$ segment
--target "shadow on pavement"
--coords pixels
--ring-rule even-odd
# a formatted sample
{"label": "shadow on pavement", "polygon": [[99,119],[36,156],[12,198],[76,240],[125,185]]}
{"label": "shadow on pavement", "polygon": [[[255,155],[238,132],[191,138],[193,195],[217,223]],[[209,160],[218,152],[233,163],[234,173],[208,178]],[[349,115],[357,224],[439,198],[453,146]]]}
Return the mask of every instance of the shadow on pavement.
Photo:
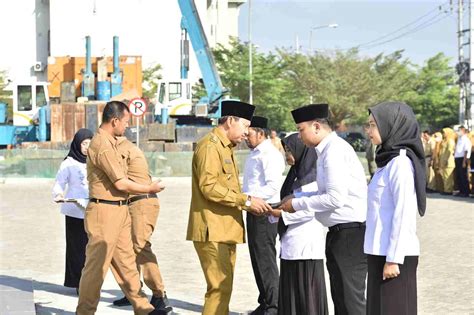
{"label": "shadow on pavement", "polygon": [[10,276],[4,275],[0,275],[0,287],[2,290],[6,290],[8,288],[13,288],[22,291],[31,291],[32,289],[32,280],[30,279],[24,279],[17,277]]}
{"label": "shadow on pavement", "polygon": [[58,309],[53,307],[48,307],[41,304],[43,303],[36,303],[35,305],[36,311],[36,315],[74,315],[74,312],[66,311]]}
{"label": "shadow on pavement", "polygon": [[453,195],[443,195],[439,193],[427,193],[427,198],[430,199],[445,199],[455,201],[462,201],[472,203],[474,203],[474,198],[470,197],[461,197]]}

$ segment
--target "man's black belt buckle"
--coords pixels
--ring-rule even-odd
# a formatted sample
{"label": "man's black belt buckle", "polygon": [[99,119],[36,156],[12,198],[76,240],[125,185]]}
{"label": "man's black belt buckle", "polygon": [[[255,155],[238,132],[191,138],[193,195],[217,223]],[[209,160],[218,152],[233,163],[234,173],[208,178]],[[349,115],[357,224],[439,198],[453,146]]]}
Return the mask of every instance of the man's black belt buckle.
{"label": "man's black belt buckle", "polygon": [[332,232],[337,232],[343,230],[343,229],[358,228],[365,226],[365,222],[351,222],[347,223],[343,223],[339,224],[329,227],[329,231]]}
{"label": "man's black belt buckle", "polygon": [[128,199],[128,204],[130,204],[137,201],[144,199],[155,198],[157,198],[157,195],[155,194],[143,194],[145,195],[140,195],[132,197]]}
{"label": "man's black belt buckle", "polygon": [[91,198],[90,201],[90,202],[101,203],[112,205],[123,206],[128,204],[128,201],[126,200],[113,201],[100,199],[95,198]]}

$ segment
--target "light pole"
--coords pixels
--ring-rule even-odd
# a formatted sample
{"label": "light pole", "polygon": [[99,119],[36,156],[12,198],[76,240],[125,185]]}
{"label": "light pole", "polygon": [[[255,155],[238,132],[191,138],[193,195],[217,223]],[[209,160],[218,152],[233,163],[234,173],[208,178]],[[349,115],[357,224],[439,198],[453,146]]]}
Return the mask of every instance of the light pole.
{"label": "light pole", "polygon": [[334,23],[325,25],[318,26],[314,26],[310,28],[309,45],[309,52],[312,53],[312,40],[313,30],[325,28],[337,28],[338,26],[338,24]]}
{"label": "light pole", "polygon": [[252,48],[251,27],[251,0],[249,0],[248,5],[248,35],[249,43],[248,41],[249,57],[249,103],[252,104],[253,102],[253,93],[252,88],[253,90],[252,81],[252,74],[253,76],[252,69]]}

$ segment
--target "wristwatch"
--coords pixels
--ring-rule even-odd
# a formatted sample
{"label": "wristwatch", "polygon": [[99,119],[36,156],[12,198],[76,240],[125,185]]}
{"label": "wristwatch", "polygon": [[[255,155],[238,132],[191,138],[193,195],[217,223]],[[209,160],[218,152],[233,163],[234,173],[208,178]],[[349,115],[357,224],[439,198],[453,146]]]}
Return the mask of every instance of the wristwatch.
{"label": "wristwatch", "polygon": [[247,197],[247,201],[246,199],[245,204],[246,207],[250,207],[251,205],[251,197],[249,194]]}

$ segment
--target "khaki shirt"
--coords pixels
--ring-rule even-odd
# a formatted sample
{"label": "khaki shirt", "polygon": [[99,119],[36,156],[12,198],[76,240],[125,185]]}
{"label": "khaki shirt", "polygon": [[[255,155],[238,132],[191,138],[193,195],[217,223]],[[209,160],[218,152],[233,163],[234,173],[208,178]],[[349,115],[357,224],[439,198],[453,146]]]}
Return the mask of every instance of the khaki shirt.
{"label": "khaki shirt", "polygon": [[127,199],[128,196],[126,192],[119,191],[114,185],[116,181],[126,177],[126,167],[124,157],[118,153],[116,146],[117,139],[100,128],[97,133],[92,139],[88,150],[87,159],[87,176],[89,184],[89,194],[90,198],[94,198],[114,201]]}
{"label": "khaki shirt", "polygon": [[284,150],[283,146],[281,142],[281,139],[278,137],[274,137],[276,138],[271,138],[271,142],[280,152],[284,152]]}
{"label": "khaki shirt", "polygon": [[241,192],[238,169],[235,160],[233,146],[226,136],[217,127],[215,129],[198,141],[193,157],[192,166],[192,195],[186,240],[199,241],[210,241],[234,244],[245,242],[243,217],[241,210],[245,208],[246,195]]}
{"label": "khaki shirt", "polygon": [[127,168],[127,177],[136,183],[144,185],[150,185],[152,181],[151,178],[147,161],[143,152],[134,144],[125,138],[120,138],[118,141],[117,149],[122,156],[125,157]]}

